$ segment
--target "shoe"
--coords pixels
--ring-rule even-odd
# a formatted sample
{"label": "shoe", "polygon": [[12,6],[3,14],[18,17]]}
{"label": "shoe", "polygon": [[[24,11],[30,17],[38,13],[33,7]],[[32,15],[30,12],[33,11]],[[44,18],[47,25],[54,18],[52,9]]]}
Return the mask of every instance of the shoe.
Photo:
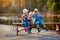
{"label": "shoe", "polygon": [[28,34],[31,34],[33,32],[28,32]]}
{"label": "shoe", "polygon": [[59,30],[59,34],[60,36],[60,32]]}
{"label": "shoe", "polygon": [[41,31],[38,27],[38,33],[41,32]]}
{"label": "shoe", "polygon": [[60,32],[56,31],[58,35],[58,33]]}
{"label": "shoe", "polygon": [[27,31],[29,30],[27,26],[25,29],[24,27],[25,32],[29,32]]}
{"label": "shoe", "polygon": [[48,28],[46,28],[46,31],[48,31]]}

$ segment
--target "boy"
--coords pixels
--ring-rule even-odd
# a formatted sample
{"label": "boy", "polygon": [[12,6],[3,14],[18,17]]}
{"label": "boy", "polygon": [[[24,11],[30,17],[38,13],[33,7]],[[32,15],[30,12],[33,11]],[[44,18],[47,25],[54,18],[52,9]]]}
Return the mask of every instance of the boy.
{"label": "boy", "polygon": [[40,29],[39,25],[40,25],[47,30],[45,31],[49,31],[48,30],[45,25],[44,22],[42,15],[38,12],[38,8],[37,10],[35,7],[34,12],[35,23],[37,27],[38,32],[39,34],[40,30],[39,27]]}

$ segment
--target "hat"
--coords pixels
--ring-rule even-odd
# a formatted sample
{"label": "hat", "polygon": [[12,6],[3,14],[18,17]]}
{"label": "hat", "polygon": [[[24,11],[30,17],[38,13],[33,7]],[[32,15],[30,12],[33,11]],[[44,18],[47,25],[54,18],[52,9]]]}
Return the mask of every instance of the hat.
{"label": "hat", "polygon": [[24,8],[26,9],[23,9],[23,13],[28,13],[28,9]]}
{"label": "hat", "polygon": [[35,7],[34,11],[38,11],[37,7],[36,9]]}

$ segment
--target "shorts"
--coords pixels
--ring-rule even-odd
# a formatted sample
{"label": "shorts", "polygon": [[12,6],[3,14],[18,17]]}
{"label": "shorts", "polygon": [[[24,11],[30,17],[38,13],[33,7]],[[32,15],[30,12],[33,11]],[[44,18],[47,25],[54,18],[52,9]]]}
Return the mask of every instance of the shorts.
{"label": "shorts", "polygon": [[27,26],[30,27],[31,27],[31,22],[27,22]]}
{"label": "shorts", "polygon": [[24,27],[27,27],[27,22],[25,20],[23,23]]}
{"label": "shorts", "polygon": [[38,21],[35,22],[36,25],[40,25],[40,26],[44,27],[44,21],[42,20]]}

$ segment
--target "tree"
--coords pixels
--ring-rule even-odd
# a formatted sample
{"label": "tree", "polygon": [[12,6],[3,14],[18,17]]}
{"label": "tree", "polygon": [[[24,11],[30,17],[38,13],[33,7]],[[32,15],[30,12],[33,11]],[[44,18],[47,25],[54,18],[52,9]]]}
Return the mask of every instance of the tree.
{"label": "tree", "polygon": [[60,0],[55,0],[55,4],[53,8],[54,10],[52,11],[60,11]]}
{"label": "tree", "polygon": [[16,8],[12,7],[10,7],[8,11],[8,12],[13,13],[18,13],[18,10]]}
{"label": "tree", "polygon": [[47,5],[48,9],[55,12],[56,11],[60,11],[60,1],[58,0],[48,0],[47,3]]}

